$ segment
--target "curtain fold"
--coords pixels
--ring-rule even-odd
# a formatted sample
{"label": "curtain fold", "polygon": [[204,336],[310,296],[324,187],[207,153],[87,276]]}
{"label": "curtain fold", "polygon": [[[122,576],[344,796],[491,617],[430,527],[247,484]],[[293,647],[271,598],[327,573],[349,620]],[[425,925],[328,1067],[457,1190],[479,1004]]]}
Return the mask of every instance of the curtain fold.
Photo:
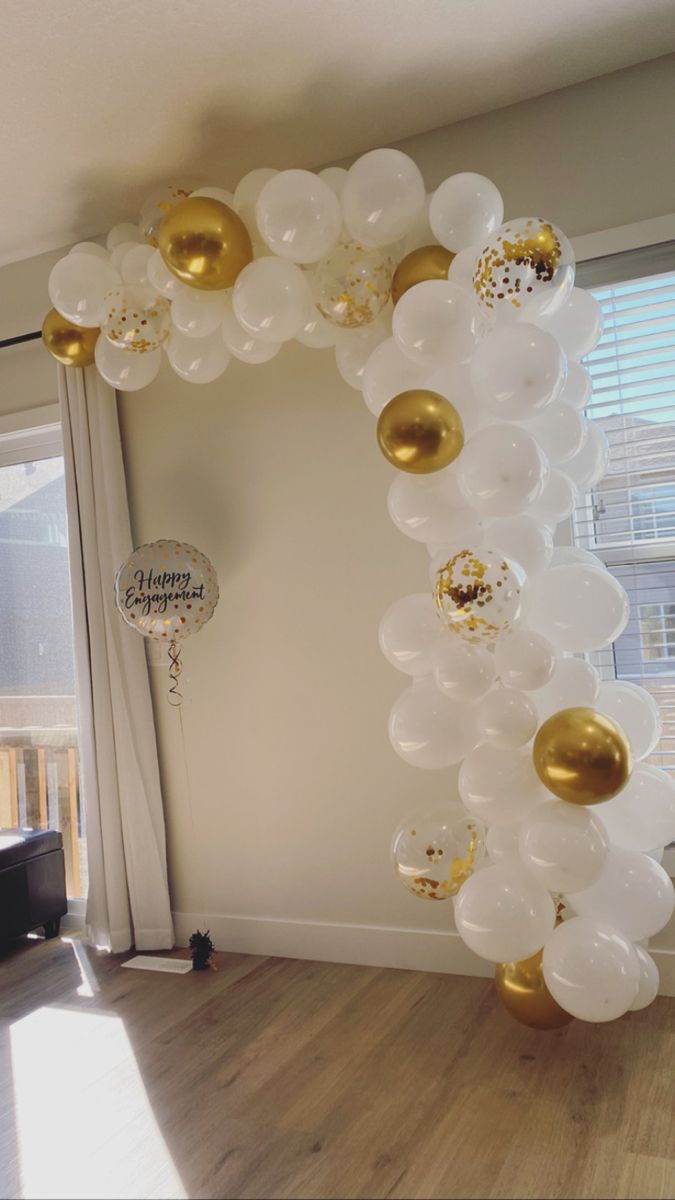
{"label": "curtain fold", "polygon": [[63,432],[81,767],[89,872],[89,890],[86,919],[89,937],[95,944],[119,953],[134,945],[140,950],[171,948],[174,942],[167,875],[165,833],[154,720],[143,639],[125,626],[114,607],[115,572],[132,550],[131,534],[115,392],[100,377],[94,368],[68,371],[60,365],[58,379]]}

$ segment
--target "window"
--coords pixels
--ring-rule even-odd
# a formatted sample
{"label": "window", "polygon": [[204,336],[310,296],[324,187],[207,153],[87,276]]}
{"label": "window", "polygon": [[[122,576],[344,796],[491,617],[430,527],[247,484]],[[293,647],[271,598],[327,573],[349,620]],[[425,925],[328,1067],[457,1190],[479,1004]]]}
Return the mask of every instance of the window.
{"label": "window", "polygon": [[58,829],[63,833],[68,896],[77,899],[86,895],[87,881],[84,820],[80,797],[64,469],[58,426],[0,436],[0,825]]}
{"label": "window", "polygon": [[[617,256],[590,264],[590,280],[584,280],[584,264],[580,269],[580,283],[589,282],[604,311],[605,325],[601,341],[585,362],[593,380],[593,394],[586,413],[606,432],[610,450],[608,472],[592,493],[586,495],[574,513],[574,542],[600,556],[625,587],[631,602],[631,617],[624,633],[611,648],[592,657],[604,678],[630,679],[651,691],[662,711],[663,737],[650,761],[675,773],[675,259],[671,245]],[[652,271],[640,270],[640,253]]]}
{"label": "window", "polygon": [[640,604],[638,610],[643,659],[648,662],[675,660],[675,603],[661,603],[659,604]]}

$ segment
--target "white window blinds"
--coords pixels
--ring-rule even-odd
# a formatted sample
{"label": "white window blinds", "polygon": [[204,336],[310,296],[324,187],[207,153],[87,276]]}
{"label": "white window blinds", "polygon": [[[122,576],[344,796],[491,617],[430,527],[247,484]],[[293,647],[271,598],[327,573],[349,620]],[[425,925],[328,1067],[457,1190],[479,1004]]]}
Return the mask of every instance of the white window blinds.
{"label": "white window blinds", "polygon": [[[608,284],[594,282],[602,273],[602,262],[591,264],[592,291],[602,306],[605,323],[601,342],[585,361],[593,380],[593,393],[586,414],[602,426],[610,446],[609,470],[602,481],[582,499],[573,517],[575,544],[599,555],[627,590],[631,604],[631,617],[626,630],[613,646],[593,657],[604,678],[626,679],[640,684],[653,694],[661,710],[664,728],[661,743],[649,761],[675,773],[675,267],[670,246],[649,251],[666,251],[657,257],[671,269],[635,278],[636,253],[607,260]],[[623,257],[626,280],[620,282]]]}

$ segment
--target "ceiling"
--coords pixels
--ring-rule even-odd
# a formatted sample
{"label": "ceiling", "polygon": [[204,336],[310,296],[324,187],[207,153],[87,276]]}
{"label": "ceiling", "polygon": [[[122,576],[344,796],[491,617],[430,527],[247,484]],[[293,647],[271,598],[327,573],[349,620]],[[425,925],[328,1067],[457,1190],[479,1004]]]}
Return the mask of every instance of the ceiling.
{"label": "ceiling", "polygon": [[0,263],[17,260],[97,233],[136,213],[145,194],[158,182],[186,177],[231,188],[253,166],[315,166],[670,52],[675,46],[675,5],[669,0],[138,0],[3,0],[2,9]]}

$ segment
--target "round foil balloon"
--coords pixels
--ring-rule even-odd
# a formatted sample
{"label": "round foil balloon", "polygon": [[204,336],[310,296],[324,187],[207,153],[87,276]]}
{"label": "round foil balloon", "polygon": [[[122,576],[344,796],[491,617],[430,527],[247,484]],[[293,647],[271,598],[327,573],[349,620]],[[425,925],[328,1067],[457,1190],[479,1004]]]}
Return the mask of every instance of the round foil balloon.
{"label": "round foil balloon", "polygon": [[447,280],[449,268],[455,256],[452,252],[439,245],[426,245],[417,248],[405,256],[396,268],[392,281],[392,300],[395,305],[403,294],[416,284],[432,279]]}
{"label": "round foil balloon", "polygon": [[444,900],[457,894],[463,884],[473,872],[475,862],[485,854],[484,841],[484,830],[481,822],[469,816],[459,803],[449,803],[445,808],[434,812],[418,810],[401,823],[394,835],[392,846],[392,860],[397,877],[412,895],[429,900]]}
{"label": "round foil balloon", "polygon": [[439,394],[427,389],[411,389],[396,396],[386,405],[380,414],[377,427],[378,444],[385,458],[398,469],[415,474],[430,474],[449,466],[460,453],[464,444],[464,433],[461,418],[452,404]]}
{"label": "round foil balloon", "polygon": [[232,287],[244,267],[252,261],[253,253],[250,235],[242,220],[234,210],[214,199],[202,196],[189,198],[175,205],[163,221],[158,234],[159,249],[166,266],[182,282],[195,289],[208,291],[223,290]]}
{"label": "round foil balloon", "polygon": [[150,288],[124,285],[109,292],[105,299],[105,308],[101,323],[101,332],[115,345],[139,353],[146,353],[159,348],[168,338],[171,327],[171,312],[169,303],[166,299],[156,296]]}
{"label": "round foil balloon", "polygon": [[542,783],[561,800],[571,804],[590,805],[609,800],[620,792],[629,779],[631,771],[631,754],[628,742],[621,728],[608,717],[588,707],[571,707],[551,715],[539,729],[533,744],[533,763]]}
{"label": "round foil balloon", "polygon": [[573,252],[566,238],[555,226],[541,218],[526,218],[509,221],[501,226],[486,244],[476,262],[473,278],[474,291],[481,306],[491,312],[509,311],[518,315],[531,301],[536,301],[537,314],[553,311],[563,302],[573,287],[575,275]]}
{"label": "round foil balloon", "polygon": [[532,1028],[544,1030],[559,1028],[571,1022],[574,1018],[554,1000],[545,983],[543,973],[543,951],[541,950],[529,958],[520,961],[498,964],[495,973],[496,989],[503,1007],[517,1021]]}
{"label": "round foil balloon", "polygon": [[98,327],[90,328],[75,324],[63,317],[56,309],[52,308],[47,315],[42,325],[42,340],[50,354],[59,362],[66,366],[85,367],[94,363],[96,341],[100,332]]}
{"label": "round foil balloon", "polygon": [[126,622],[144,636],[154,640],[171,642],[181,640],[198,631],[212,616],[219,597],[218,583],[214,568],[205,556],[189,544],[163,538],[163,540],[143,545],[134,550],[118,571],[115,583],[115,599],[117,608]]}
{"label": "round foil balloon", "polygon": [[393,259],[381,249],[366,248],[357,243],[343,241],[316,265],[312,279],[312,291],[315,302],[321,314],[332,324],[345,328],[355,329],[373,322],[390,298],[392,277],[395,264]]}
{"label": "round foil balloon", "polygon": [[437,568],[434,594],[439,613],[448,627],[473,644],[489,645],[510,628],[519,614],[521,589],[524,579],[518,567],[496,551],[461,549]]}

